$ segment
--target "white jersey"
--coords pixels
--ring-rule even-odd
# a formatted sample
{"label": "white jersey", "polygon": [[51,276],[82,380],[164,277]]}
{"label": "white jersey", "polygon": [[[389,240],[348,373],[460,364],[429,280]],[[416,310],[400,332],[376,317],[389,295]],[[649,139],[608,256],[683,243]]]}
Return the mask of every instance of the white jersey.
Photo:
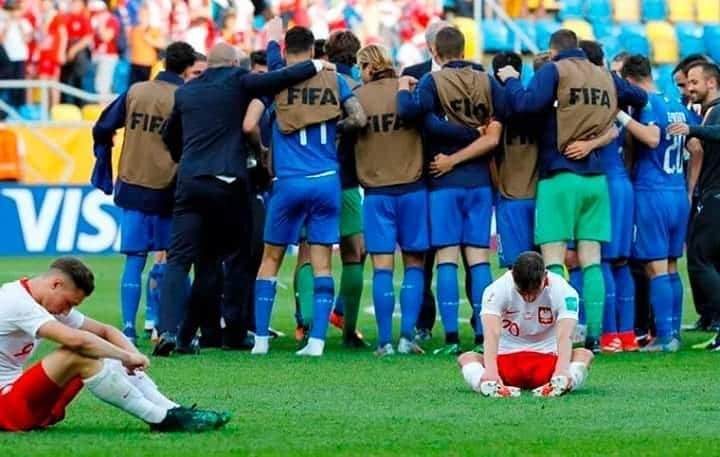
{"label": "white jersey", "polygon": [[500,336],[498,354],[505,354],[526,351],[545,353],[557,353],[556,323],[561,319],[578,319],[578,293],[560,276],[548,271],[545,287],[534,303],[527,303],[518,292],[510,270],[485,289],[483,296],[481,314],[499,316],[503,322]]}
{"label": "white jersey", "polygon": [[84,315],[73,308],[67,315],[52,315],[36,301],[32,297],[20,280],[0,286],[0,388],[14,382],[22,373],[24,363],[31,357],[38,344],[37,332],[40,327],[50,321],[57,320],[72,328],[80,328],[84,322]]}

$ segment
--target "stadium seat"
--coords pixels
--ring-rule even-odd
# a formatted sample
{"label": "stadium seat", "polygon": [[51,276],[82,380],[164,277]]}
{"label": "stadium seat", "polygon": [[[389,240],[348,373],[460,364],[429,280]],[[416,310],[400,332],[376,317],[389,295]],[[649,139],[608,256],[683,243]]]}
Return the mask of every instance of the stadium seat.
{"label": "stadium seat", "polygon": [[[537,42],[537,31],[535,26],[532,21],[521,19],[515,21],[516,25],[521,29],[536,46],[540,47]],[[515,42],[517,38],[517,34],[511,31],[510,36],[510,42],[515,49]],[[520,42],[522,52],[529,52],[530,50],[526,43]]]}
{"label": "stadium seat", "polygon": [[586,15],[587,19],[591,22],[595,22],[601,20],[607,21],[612,15],[612,6],[610,0],[587,0],[587,8]]}
{"label": "stadium seat", "polygon": [[640,22],[640,7],[639,0],[614,0],[613,4],[614,18],[616,22]]}
{"label": "stadium seat", "polygon": [[703,27],[693,23],[679,23],[675,25],[679,44],[680,56],[682,58],[695,53],[705,53],[705,45],[703,41]]}
{"label": "stadium seat", "polygon": [[82,113],[80,109],[76,105],[66,104],[58,104],[51,108],[50,116],[51,120],[56,121],[82,121]]}
{"label": "stadium seat", "polygon": [[650,43],[652,51],[651,57],[654,63],[659,64],[670,64],[678,61],[678,43],[674,28],[669,22],[661,21],[653,21],[647,23],[646,28],[647,37]]}
{"label": "stadium seat", "polygon": [[117,63],[114,72],[113,76],[113,80],[112,91],[117,94],[122,93],[126,91],[128,87],[130,71],[130,66],[129,62],[125,59],[120,59]]}
{"label": "stadium seat", "polygon": [[639,24],[623,24],[621,27],[621,32],[619,40],[622,50],[626,51],[632,54],[638,54],[649,55],[649,44],[645,35],[645,29],[643,25]]}
{"label": "stadium seat", "polygon": [[465,39],[465,46],[464,53],[469,58],[473,58],[479,57],[478,42],[479,42],[477,22],[474,19],[461,17],[457,17],[453,21],[455,25],[462,33]]}
{"label": "stadium seat", "polygon": [[95,85],[96,65],[88,65],[88,67],[83,75],[82,84],[82,90],[91,93],[95,93]]}
{"label": "stadium seat", "polygon": [[539,20],[535,23],[536,31],[536,40],[538,47],[542,50],[547,50],[549,47],[550,36],[556,31],[560,28],[560,24],[554,20],[548,19],[543,20]]}
{"label": "stadium seat", "polygon": [[662,21],[667,19],[667,15],[666,0],[643,0],[642,5],[642,16],[644,21]]}
{"label": "stadium seat", "polygon": [[593,29],[591,25],[586,21],[582,19],[567,19],[562,24],[562,28],[570,29],[576,33],[579,39],[591,40],[595,40]]}
{"label": "stadium seat", "polygon": [[669,14],[669,20],[673,22],[693,22],[695,19],[694,7],[696,3],[692,0],[668,0]]}
{"label": "stadium seat", "polygon": [[495,52],[512,50],[512,44],[510,41],[510,37],[509,30],[502,21],[493,19],[494,20],[484,20],[482,23],[482,28],[485,51]]}
{"label": "stadium seat", "polygon": [[94,104],[87,104],[82,107],[81,111],[83,120],[90,121],[94,122],[98,120],[103,109],[102,105]]}
{"label": "stadium seat", "polygon": [[618,36],[610,36],[602,40],[602,44],[603,52],[607,61],[610,61],[618,54],[623,50]]}
{"label": "stadium seat", "polygon": [[704,28],[704,44],[709,56],[716,62],[720,62],[720,24],[716,25],[706,25]]}
{"label": "stadium seat", "polygon": [[696,6],[697,22],[704,24],[720,24],[720,1],[716,0],[697,0]]}
{"label": "stadium seat", "polygon": [[584,5],[584,0],[565,0],[562,2],[562,6],[559,12],[559,17],[563,20],[571,19],[576,18],[581,18],[585,16]]}
{"label": "stadium seat", "polygon": [[611,21],[605,20],[596,21],[592,23],[594,34],[597,40],[603,43],[605,39],[613,37],[617,38],[620,34],[620,27]]}
{"label": "stadium seat", "polygon": [[525,88],[528,84],[532,78],[534,74],[533,66],[531,64],[527,63],[523,63],[522,67],[521,80]]}
{"label": "stadium seat", "polygon": [[39,105],[31,104],[27,104],[19,107],[18,113],[24,120],[33,121],[37,121],[41,119],[41,111]]}
{"label": "stadium seat", "polygon": [[675,65],[671,64],[669,65],[663,65],[653,68],[653,76],[656,82],[658,89],[667,96],[671,98],[678,99],[680,98],[679,90],[675,84],[672,75]]}

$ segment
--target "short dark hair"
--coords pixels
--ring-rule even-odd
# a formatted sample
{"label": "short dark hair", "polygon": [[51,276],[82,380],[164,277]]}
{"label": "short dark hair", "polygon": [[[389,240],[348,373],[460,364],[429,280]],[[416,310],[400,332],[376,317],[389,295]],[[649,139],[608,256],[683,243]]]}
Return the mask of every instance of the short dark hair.
{"label": "short dark hair", "polygon": [[716,83],[720,86],[720,67],[717,65],[708,61],[696,61],[696,62],[687,67],[686,71],[688,74],[690,70],[698,67],[702,69],[705,78],[715,79]]}
{"label": "short dark hair", "polygon": [[533,70],[536,72],[543,66],[550,61],[550,54],[547,50],[546,51],[540,52],[533,57]]}
{"label": "short dark hair", "polygon": [[196,58],[194,63],[198,61],[203,62],[207,62],[208,60],[207,56],[204,54],[199,52],[195,52],[195,56]]}
{"label": "short dark hair", "polygon": [[516,260],[512,267],[512,273],[513,279],[518,290],[523,293],[528,292],[534,292],[538,290],[542,287],[545,276],[545,265],[542,256],[536,252],[532,251],[528,251],[521,254]]}
{"label": "short dark hair", "polygon": [[604,52],[600,43],[596,41],[590,40],[581,40],[579,43],[579,47],[584,51],[589,61],[594,64],[598,66],[604,66]]}
{"label": "short dark hair", "polygon": [[453,26],[448,26],[438,31],[435,41],[435,48],[439,57],[445,59],[458,59],[462,57],[464,53],[465,43],[465,39],[461,31]]}
{"label": "short dark hair", "polygon": [[299,54],[308,52],[314,48],[314,37],[312,32],[307,28],[299,26],[295,26],[287,31],[285,35],[285,49],[288,54]]}
{"label": "short dark hair", "polygon": [[492,63],[493,72],[496,77],[499,70],[504,67],[509,65],[513,67],[518,73],[522,73],[522,59],[520,55],[514,52],[510,51],[497,53],[493,58]]}
{"label": "short dark hair", "polygon": [[557,51],[563,51],[578,48],[578,39],[576,34],[574,31],[567,29],[561,29],[554,32],[551,36],[549,46],[553,49]]}
{"label": "short dark hair", "polygon": [[316,39],[314,42],[314,58],[319,59],[323,59],[327,57],[326,49],[325,49],[327,41],[328,40],[322,39]]}
{"label": "short dark hair", "polygon": [[627,60],[631,55],[629,52],[625,51],[621,51],[621,52],[614,56],[612,60],[614,62],[626,62]]}
{"label": "short dark hair", "polygon": [[267,66],[267,55],[265,50],[259,50],[250,52],[250,62],[251,66],[259,65],[263,66]]}
{"label": "short dark hair", "polygon": [[69,256],[64,257],[61,257],[52,262],[52,263],[48,269],[60,272],[68,277],[78,289],[82,290],[86,297],[91,295],[95,287],[93,272],[81,261],[77,258]]}
{"label": "short dark hair", "polygon": [[186,69],[194,64],[196,60],[196,53],[192,46],[185,42],[180,41],[171,43],[166,49],[165,68],[168,71],[179,75],[183,73]]}
{"label": "short dark hair", "polygon": [[708,58],[703,54],[698,53],[694,53],[689,55],[681,60],[673,70],[672,74],[674,75],[679,72],[682,72],[686,74],[690,67],[694,64],[698,62],[709,62]]}
{"label": "short dark hair", "polygon": [[329,61],[336,64],[343,64],[349,66],[355,65],[357,53],[362,46],[360,41],[356,35],[351,31],[347,30],[333,32],[329,37],[324,48]]}
{"label": "short dark hair", "polygon": [[650,61],[646,56],[639,54],[634,54],[627,58],[620,72],[623,78],[632,78],[636,80],[642,80],[652,78],[652,70]]}

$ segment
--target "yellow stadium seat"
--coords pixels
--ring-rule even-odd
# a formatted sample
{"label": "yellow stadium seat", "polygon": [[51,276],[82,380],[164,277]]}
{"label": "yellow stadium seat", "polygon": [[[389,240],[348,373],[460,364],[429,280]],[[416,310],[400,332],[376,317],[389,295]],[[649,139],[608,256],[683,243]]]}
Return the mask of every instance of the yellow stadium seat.
{"label": "yellow stadium seat", "polygon": [[674,28],[669,22],[663,21],[652,21],[647,23],[646,28],[646,34],[651,47],[652,59],[656,64],[671,64],[677,62],[679,58],[679,46]]}
{"label": "yellow stadium seat", "polygon": [[590,23],[584,20],[580,19],[568,19],[562,22],[561,28],[569,29],[575,32],[579,39],[586,40],[593,40],[595,39],[592,27]]}
{"label": "yellow stadium seat", "polygon": [[640,22],[641,10],[639,0],[613,0],[613,12],[615,21],[622,22]]}
{"label": "yellow stadium seat", "polygon": [[465,57],[469,60],[473,60],[480,57],[478,53],[478,29],[476,21],[470,18],[456,17],[453,22],[456,27],[461,31],[465,39]]}
{"label": "yellow stadium seat", "polygon": [[81,110],[77,106],[69,104],[59,104],[52,107],[50,115],[52,121],[82,121],[83,118]]}
{"label": "yellow stadium seat", "polygon": [[694,10],[695,2],[691,0],[668,0],[669,16],[669,20],[673,22],[694,22],[695,18],[695,14]]}
{"label": "yellow stadium seat", "polygon": [[697,22],[705,24],[716,24],[720,23],[720,1],[716,0],[697,0],[696,8],[697,16]]}
{"label": "yellow stadium seat", "polygon": [[149,80],[154,80],[159,73],[164,70],[164,60],[160,61],[159,61],[152,67],[150,76]]}
{"label": "yellow stadium seat", "polygon": [[94,122],[98,120],[103,109],[103,107],[97,104],[87,104],[82,107],[81,111],[83,120],[90,121]]}

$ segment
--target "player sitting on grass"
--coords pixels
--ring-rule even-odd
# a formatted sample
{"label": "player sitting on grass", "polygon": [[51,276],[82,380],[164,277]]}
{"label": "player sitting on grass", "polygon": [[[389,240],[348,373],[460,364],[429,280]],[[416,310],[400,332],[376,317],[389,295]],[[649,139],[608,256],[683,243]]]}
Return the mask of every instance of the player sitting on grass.
{"label": "player sitting on grass", "polygon": [[[117,329],[84,316],[75,308],[94,290],[94,274],[76,258],[64,257],[53,262],[47,272],[39,276],[5,284],[0,287],[0,430],[21,431],[46,428],[62,420],[67,406],[84,386],[96,397],[148,423],[153,431],[203,431],[221,427],[230,420],[227,414],[182,407],[166,398],[144,371],[150,363]],[[60,347],[23,373],[23,365],[31,356],[41,338],[60,343]]]}
{"label": "player sitting on grass", "polygon": [[490,397],[520,396],[520,389],[533,389],[534,396],[549,397],[562,395],[581,386],[587,376],[589,366],[593,358],[592,352],[581,348],[573,350],[571,340],[578,318],[578,294],[562,277],[546,270],[541,256],[534,252],[525,252],[519,256],[513,267],[485,290],[482,301],[482,322],[485,337],[484,354],[468,352],[457,358],[464,378],[474,391]]}

